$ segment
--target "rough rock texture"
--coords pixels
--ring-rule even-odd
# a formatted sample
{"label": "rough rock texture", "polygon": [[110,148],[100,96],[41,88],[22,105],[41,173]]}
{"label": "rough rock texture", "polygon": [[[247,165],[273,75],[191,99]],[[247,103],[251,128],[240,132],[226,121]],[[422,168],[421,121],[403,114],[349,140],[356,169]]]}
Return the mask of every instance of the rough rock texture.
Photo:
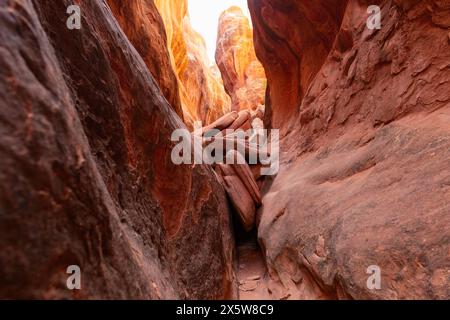
{"label": "rough rock texture", "polygon": [[347,2],[346,0],[335,1],[319,0],[314,2],[295,0],[249,0],[249,6],[253,21],[254,35],[254,45],[258,57],[263,64],[265,69],[270,90],[270,101],[276,111],[271,120],[274,128],[279,128],[296,116],[303,97],[309,85],[327,57],[330,49],[338,32]]}
{"label": "rough rock texture", "polygon": [[255,218],[256,206],[261,206],[261,197],[259,188],[248,165],[242,155],[241,155],[235,151],[230,154],[231,157],[239,157],[242,162],[236,162],[236,164],[216,164],[216,170],[221,178],[230,200],[236,210],[239,219],[242,225],[247,232],[252,230],[255,225]]}
{"label": "rough rock texture", "polygon": [[[121,30],[107,5],[101,1],[81,1],[82,30],[66,29],[66,8],[73,1],[53,0],[9,0],[0,4],[0,151],[0,298],[206,298],[221,298],[234,296],[232,261],[234,247],[229,220],[229,213],[224,191],[211,168],[207,166],[174,166],[170,159],[172,130],[185,126],[170,107],[143,61]],[[80,265],[82,289],[71,291],[66,288],[66,267],[73,264]]]}
{"label": "rough rock texture", "polygon": [[217,69],[217,66],[211,65],[207,56],[204,39],[191,26],[189,17],[187,0],[154,0],[163,19],[166,28],[169,51],[173,68],[177,74],[180,91],[180,95],[185,117],[185,121],[191,128],[194,121],[201,121],[205,124],[209,124],[230,111],[230,98],[225,92],[220,74]]}
{"label": "rough rock texture", "polygon": [[260,105],[264,104],[266,85],[267,81],[263,67],[256,57],[255,50],[253,44],[253,32],[248,18],[245,16],[240,8],[234,6],[223,12],[219,21],[218,33],[216,53],[215,55],[217,64],[221,72],[226,92],[232,97],[232,110],[237,111],[249,109],[255,109]]}
{"label": "rough rock texture", "polygon": [[167,46],[167,40],[163,21],[153,0],[129,0],[125,1],[119,0],[108,0],[108,5],[128,38],[144,60],[154,78],[158,83],[163,93],[167,100],[179,116],[183,119],[183,114],[180,97],[177,78],[173,70]]}
{"label": "rough rock texture", "polygon": [[[448,38],[450,27],[450,3],[446,1],[355,1],[315,1],[313,6],[307,1],[279,0],[249,0],[255,32],[256,51],[266,70],[270,92],[272,126],[288,134],[281,142],[281,172],[267,185],[262,208],[259,213],[259,238],[272,280],[274,298],[381,298],[394,299],[417,298],[450,299],[450,202],[450,125],[450,45]],[[378,3],[382,8],[382,30],[369,30],[366,26],[367,6]],[[381,270],[381,290],[369,290],[366,285],[367,267],[377,265]]]}

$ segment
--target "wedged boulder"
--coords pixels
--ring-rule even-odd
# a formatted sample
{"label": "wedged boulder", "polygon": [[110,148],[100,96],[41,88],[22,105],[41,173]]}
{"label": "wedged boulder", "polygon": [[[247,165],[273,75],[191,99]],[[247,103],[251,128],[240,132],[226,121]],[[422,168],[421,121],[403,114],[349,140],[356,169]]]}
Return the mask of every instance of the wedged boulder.
{"label": "wedged boulder", "polygon": [[255,221],[255,204],[252,196],[241,179],[233,169],[234,168],[230,165],[217,164],[218,173],[223,177],[223,183],[226,190],[229,198],[235,209],[238,217],[242,225],[246,231],[250,231],[253,229]]}
{"label": "wedged boulder", "polygon": [[243,155],[236,151],[229,151],[227,154],[227,160],[233,160],[234,164],[216,164],[216,170],[222,180],[222,182],[243,226],[246,231],[250,231],[253,229],[255,222],[255,212],[257,207],[261,206],[262,202],[261,194],[252,172]]}
{"label": "wedged boulder", "polygon": [[235,164],[230,165],[233,170],[243,183],[257,206],[259,207],[262,203],[262,199],[260,191],[257,185],[251,170],[249,166],[245,161],[245,159],[239,152],[235,151],[229,151],[228,157],[235,159]]}
{"label": "wedged boulder", "polygon": [[265,115],[265,107],[264,105],[260,105],[257,109],[252,111],[251,114],[251,119],[253,120],[257,118],[263,120]]}
{"label": "wedged boulder", "polygon": [[238,117],[230,126],[229,129],[235,130],[240,129],[246,131],[245,126],[246,122],[248,128],[248,125],[250,117],[251,114],[249,110],[243,110],[239,112]]}
{"label": "wedged boulder", "polygon": [[[0,182],[0,298],[149,299],[181,298],[194,299],[211,299],[233,297],[235,290],[233,271],[233,240],[225,192],[210,166],[175,166],[169,157],[174,144],[169,139],[174,129],[186,127],[167,102],[142,58],[134,48],[103,1],[80,1],[82,27],[79,31],[66,29],[66,9],[73,1],[53,0],[13,0],[2,3],[0,13],[0,124]],[[78,265],[81,270],[81,290],[67,290],[68,265]]]}
{"label": "wedged boulder", "polygon": [[221,130],[221,131],[229,128],[236,120],[239,116],[239,113],[235,111],[228,113],[223,116],[212,123],[213,124],[208,125],[204,131],[207,131],[213,129]]}

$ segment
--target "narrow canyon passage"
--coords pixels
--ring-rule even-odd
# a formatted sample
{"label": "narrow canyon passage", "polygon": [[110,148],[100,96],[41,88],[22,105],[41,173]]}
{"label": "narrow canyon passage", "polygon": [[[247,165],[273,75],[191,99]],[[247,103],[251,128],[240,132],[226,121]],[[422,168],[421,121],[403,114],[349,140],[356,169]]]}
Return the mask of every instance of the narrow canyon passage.
{"label": "narrow canyon passage", "polygon": [[237,272],[237,280],[239,291],[239,299],[244,300],[270,300],[271,298],[268,283],[269,277],[264,258],[256,238],[258,237],[254,233],[237,236],[236,237]]}
{"label": "narrow canyon passage", "polygon": [[[0,245],[0,299],[170,299],[203,300],[230,299],[254,300],[341,299],[450,299],[450,290],[450,63],[450,2],[437,0],[317,0],[254,0],[225,2],[242,5],[224,8],[217,20],[214,54],[205,30],[195,29],[191,18],[213,13],[201,11],[203,0],[127,0],[78,1],[62,0],[8,0],[0,3]],[[80,272],[82,287],[69,287],[69,270]],[[190,14],[194,2],[200,5],[200,14]],[[207,0],[210,8],[221,1]]]}
{"label": "narrow canyon passage", "polygon": [[[224,133],[226,129],[242,130],[255,129],[264,129],[264,109],[267,81],[263,67],[256,57],[253,42],[253,32],[249,16],[245,14],[246,8],[232,6],[221,13],[217,18],[217,38],[214,44],[215,56],[211,59],[206,56],[206,49],[199,34],[189,26],[196,21],[191,21],[186,7],[179,7],[180,2],[155,1],[163,19],[168,37],[169,53],[175,61],[174,69],[182,89],[181,94],[182,105],[190,107],[184,109],[184,119],[188,126],[192,127],[194,121],[201,121],[204,126],[201,133],[217,128]],[[236,266],[234,284],[237,289],[235,298],[246,299],[255,299],[270,298],[268,283],[269,279],[263,255],[257,241],[257,229],[255,225],[256,213],[261,204],[259,187],[264,183],[264,177],[258,172],[261,166],[253,165],[242,167],[225,165],[212,165],[226,191],[233,222],[235,252],[234,257]],[[176,17],[185,15],[182,28]],[[183,40],[187,43],[185,52],[179,50]],[[211,99],[207,97],[217,97],[217,92],[229,98]],[[179,70],[178,66],[187,65],[189,69]],[[198,81],[197,73],[205,77],[202,81]],[[251,199],[253,194],[258,194],[255,199]],[[179,38],[176,43],[170,40]],[[192,58],[186,60],[185,54]],[[209,84],[213,84],[213,93]],[[209,70],[215,70],[212,74]]]}

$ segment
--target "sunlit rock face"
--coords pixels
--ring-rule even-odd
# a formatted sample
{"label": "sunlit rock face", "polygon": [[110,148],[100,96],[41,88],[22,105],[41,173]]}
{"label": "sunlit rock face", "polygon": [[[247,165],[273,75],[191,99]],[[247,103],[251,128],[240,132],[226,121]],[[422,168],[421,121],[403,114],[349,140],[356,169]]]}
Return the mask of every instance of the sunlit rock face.
{"label": "sunlit rock face", "polygon": [[222,13],[219,22],[218,35],[216,53],[215,55],[217,64],[221,72],[226,91],[232,97],[232,110],[237,111],[249,109],[255,110],[260,105],[264,104],[266,85],[267,82],[264,69],[260,62],[257,60],[253,44],[253,33],[249,19],[243,13],[239,7],[232,7]]}
{"label": "sunlit rock face", "polygon": [[107,0],[108,4],[118,22],[130,41],[144,60],[146,64],[167,100],[179,116],[183,119],[183,114],[179,92],[177,79],[170,60],[169,52],[167,48],[167,42],[164,24],[153,1],[154,0],[131,0],[127,1],[117,0]]}
{"label": "sunlit rock face", "polygon": [[[81,12],[81,30],[66,29],[67,8],[73,1],[53,0],[13,0],[3,3],[0,12],[0,151],[0,299],[22,298],[73,299],[209,299],[233,297],[235,282],[233,278],[233,240],[225,192],[210,166],[175,166],[171,160],[172,143],[170,139],[173,130],[186,127],[170,106],[148,68],[149,60],[163,61],[163,57],[142,54],[149,38],[159,41],[157,36],[133,30],[134,22],[123,32],[112,13],[130,9],[111,10],[103,1],[79,1]],[[70,265],[79,265],[81,273],[81,290],[69,290],[65,283],[70,275],[65,272]],[[131,41],[143,47],[136,51],[125,34],[132,35]],[[145,30],[159,27],[144,23]]]}
{"label": "sunlit rock face", "polygon": [[187,0],[154,0],[164,21],[166,29],[168,45],[172,63],[178,79],[181,100],[185,117],[185,122],[190,126],[196,121],[201,121],[205,124],[209,124],[221,116],[230,111],[230,98],[226,93],[224,89],[221,77],[210,62],[207,56],[204,39],[192,28],[189,17]]}
{"label": "sunlit rock face", "polygon": [[[281,169],[264,195],[262,208],[257,216],[259,242],[263,248],[273,283],[273,296],[277,298],[360,298],[364,299],[449,298],[448,253],[450,222],[450,172],[447,167],[450,156],[450,44],[448,36],[450,25],[450,3],[442,1],[335,1],[249,0],[255,32],[256,51],[267,71],[273,126],[281,129],[285,136],[281,141]],[[382,23],[380,30],[371,30],[366,26],[368,5],[377,4],[381,7]],[[379,267],[381,286],[378,290],[369,278],[375,269]]]}

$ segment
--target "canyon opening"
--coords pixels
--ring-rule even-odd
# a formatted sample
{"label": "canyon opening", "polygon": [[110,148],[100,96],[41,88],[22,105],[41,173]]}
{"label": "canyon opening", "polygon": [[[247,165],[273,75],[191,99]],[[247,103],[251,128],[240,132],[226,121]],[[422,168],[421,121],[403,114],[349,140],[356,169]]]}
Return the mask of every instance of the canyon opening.
{"label": "canyon opening", "polygon": [[223,309],[189,304],[189,300],[296,300],[449,300],[450,290],[450,2],[439,0],[207,0],[0,0],[0,299],[34,299],[183,300],[171,314],[210,316],[216,313],[270,315],[278,309],[272,303],[223,305]]}

